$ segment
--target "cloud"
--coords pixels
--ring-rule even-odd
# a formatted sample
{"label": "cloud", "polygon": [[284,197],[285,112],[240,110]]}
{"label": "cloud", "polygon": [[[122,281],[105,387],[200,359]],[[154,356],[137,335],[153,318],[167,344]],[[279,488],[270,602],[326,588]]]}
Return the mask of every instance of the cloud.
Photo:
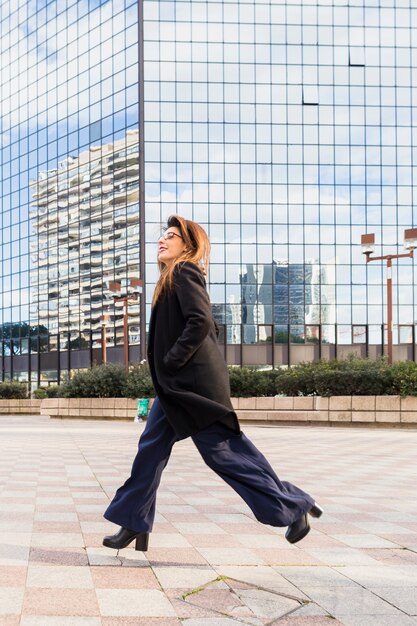
{"label": "cloud", "polygon": [[[38,26],[37,1],[16,0],[20,10],[16,12],[13,2],[13,13],[7,14],[11,5],[7,3],[2,9],[6,14],[0,34],[0,59],[2,94],[2,123],[5,131],[16,125],[27,124],[38,126],[46,126],[75,113],[79,124],[89,122],[89,106],[92,100],[93,90],[97,92],[99,80],[113,74],[113,59],[117,58],[118,65],[112,88],[113,93],[124,88],[124,54],[119,54],[124,48],[125,12],[113,13],[113,2],[108,0],[80,1],[67,8],[66,0],[54,0],[46,4],[55,4],[57,14]],[[80,6],[84,13],[80,19],[76,19]]]}

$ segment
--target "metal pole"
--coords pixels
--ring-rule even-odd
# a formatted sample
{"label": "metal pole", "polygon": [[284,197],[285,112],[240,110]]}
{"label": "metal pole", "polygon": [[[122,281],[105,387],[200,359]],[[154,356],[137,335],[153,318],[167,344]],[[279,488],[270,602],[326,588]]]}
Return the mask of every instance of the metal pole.
{"label": "metal pole", "polygon": [[60,335],[58,331],[57,338],[57,384],[60,385],[61,379],[61,370],[60,351]]}
{"label": "metal pole", "polygon": [[140,301],[139,323],[140,335],[140,360],[146,359],[146,274],[145,251],[145,163],[144,116],[144,49],[143,0],[139,0],[138,5],[138,58],[139,110],[139,262],[140,278],[142,281],[142,290],[139,295]]}
{"label": "metal pole", "polygon": [[128,299],[124,297],[123,301],[124,311],[123,319],[124,341],[124,364],[127,370],[128,369],[129,363],[129,348],[128,325]]}
{"label": "metal pole", "polygon": [[388,353],[388,362],[391,366],[393,359],[393,353],[392,324],[392,261],[390,257],[387,260],[387,331]]}
{"label": "metal pole", "polygon": [[102,352],[102,358],[103,364],[107,364],[107,353],[106,332],[106,325],[102,324],[101,330]]}

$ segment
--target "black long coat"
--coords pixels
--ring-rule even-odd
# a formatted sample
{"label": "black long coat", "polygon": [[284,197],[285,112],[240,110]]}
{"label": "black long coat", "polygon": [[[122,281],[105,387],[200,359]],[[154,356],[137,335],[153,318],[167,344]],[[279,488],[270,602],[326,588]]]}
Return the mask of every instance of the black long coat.
{"label": "black long coat", "polygon": [[148,360],[155,389],[162,407],[169,422],[180,439],[193,435],[217,421],[221,422],[238,434],[240,430],[238,420],[231,403],[228,370],[217,343],[216,327],[212,316],[210,303],[203,274],[196,264],[188,262],[178,265],[175,271],[173,287],[160,298],[152,310],[150,322],[148,348]]}

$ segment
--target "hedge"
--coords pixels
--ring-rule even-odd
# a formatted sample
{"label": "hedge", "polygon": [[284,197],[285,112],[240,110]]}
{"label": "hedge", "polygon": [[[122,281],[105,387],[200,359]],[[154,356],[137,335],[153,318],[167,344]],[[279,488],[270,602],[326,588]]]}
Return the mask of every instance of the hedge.
{"label": "hedge", "polygon": [[[302,363],[291,368],[262,369],[251,367],[229,367],[231,393],[232,397],[270,396],[278,395],[295,396],[317,395],[324,396],[353,395],[390,395],[413,396],[417,395],[417,364],[410,361],[398,362],[390,366],[385,358],[373,359],[362,359],[351,355],[348,359]],[[77,373],[63,385],[37,390],[38,396],[85,397],[118,397],[141,398],[153,397],[155,393],[147,363],[131,367],[128,372],[122,364],[111,364],[96,366],[88,370]],[[10,387],[7,393],[11,393],[11,386],[19,393],[26,393],[26,387],[18,383],[8,382],[2,384]],[[3,396],[0,388],[0,397],[26,397],[26,395],[14,396]]]}
{"label": "hedge", "polygon": [[24,399],[28,398],[28,393],[27,384],[14,381],[7,381],[3,382],[0,382],[0,399]]}
{"label": "hedge", "polygon": [[312,363],[303,363],[295,367],[286,369],[277,381],[276,392],[285,395],[312,395],[329,396],[352,395],[388,395],[403,394],[402,388],[395,385],[394,367],[388,365],[386,359],[363,359],[351,356],[344,360],[321,361]]}
{"label": "hedge", "polygon": [[144,364],[131,367],[128,371],[122,364],[108,364],[106,365],[95,366],[88,370],[76,373],[72,378],[61,385],[56,395],[69,398],[71,397],[86,398],[110,397],[147,398],[155,396],[155,394],[148,366]]}

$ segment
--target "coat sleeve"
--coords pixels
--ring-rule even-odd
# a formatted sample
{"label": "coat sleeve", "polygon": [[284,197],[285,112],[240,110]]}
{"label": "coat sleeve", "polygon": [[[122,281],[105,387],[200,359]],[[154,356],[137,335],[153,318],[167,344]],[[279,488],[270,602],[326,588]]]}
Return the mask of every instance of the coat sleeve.
{"label": "coat sleeve", "polygon": [[181,312],[185,320],[185,325],[181,334],[164,357],[164,364],[169,372],[173,373],[185,365],[201,345],[213,326],[210,300],[206,289],[204,276],[198,267],[192,263],[186,262],[179,270],[175,278],[175,296],[179,304]]}

